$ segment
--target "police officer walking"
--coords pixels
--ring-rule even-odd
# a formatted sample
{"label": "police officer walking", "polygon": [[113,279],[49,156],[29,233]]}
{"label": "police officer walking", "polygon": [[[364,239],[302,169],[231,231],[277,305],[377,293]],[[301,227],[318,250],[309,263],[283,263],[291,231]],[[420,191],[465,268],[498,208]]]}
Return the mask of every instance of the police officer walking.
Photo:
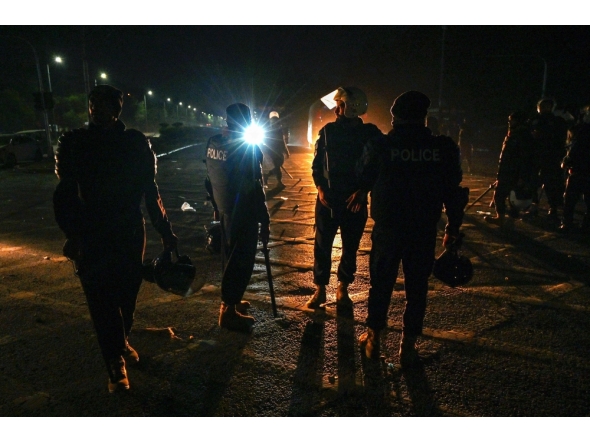
{"label": "police officer walking", "polygon": [[[575,207],[579,199],[583,195],[587,207],[590,203],[590,107],[585,107],[584,112],[579,123],[574,126],[570,131],[570,138],[567,155],[563,160],[562,167],[567,170],[568,176],[564,196],[563,220],[559,230],[564,233],[570,232],[574,224],[574,217]],[[582,222],[582,229],[587,232],[590,230],[590,216],[588,208]]]}
{"label": "police officer walking", "polygon": [[368,303],[367,331],[359,337],[359,345],[367,358],[378,358],[380,354],[380,334],[387,324],[388,309],[401,260],[405,282],[406,305],[403,317],[403,330],[399,353],[402,367],[411,367],[420,360],[415,346],[418,337],[422,332],[425,313],[429,279],[433,266],[438,222],[444,205],[448,222],[446,226],[443,246],[449,248],[458,236],[468,198],[468,189],[460,186],[462,179],[459,148],[453,140],[446,136],[433,136],[424,123],[431,100],[419,91],[407,91],[396,98],[391,109],[393,129],[386,135],[366,145],[357,169],[361,192],[371,191],[371,216],[374,220],[370,261],[370,289]]}
{"label": "police officer walking", "polygon": [[261,147],[266,163],[270,163],[272,167],[263,177],[264,183],[267,184],[269,177],[274,175],[278,181],[277,188],[284,188],[285,186],[282,181],[282,174],[281,167],[283,166],[285,159],[290,157],[290,153],[287,146],[287,138],[283,128],[279,122],[279,115],[275,110],[269,113],[269,125],[266,132],[264,142]]}
{"label": "police officer walking", "polygon": [[509,224],[505,224],[506,206],[506,200],[513,191],[515,199],[532,199],[536,192],[535,169],[532,159],[534,158],[535,142],[529,128],[527,114],[517,111],[510,114],[508,121],[509,128],[503,144],[500,156],[497,175],[497,180],[493,199],[497,213],[495,217],[485,215],[484,220],[489,223],[503,227],[510,228],[514,219],[519,217],[519,209],[511,204]]}
{"label": "police officer walking", "polygon": [[337,304],[344,307],[353,305],[348,293],[348,285],[353,282],[356,269],[356,256],[367,218],[367,193],[361,190],[355,175],[356,163],[361,155],[364,144],[372,138],[383,135],[375,125],[364,122],[359,116],[366,113],[368,106],[367,98],[363,91],[355,87],[338,88],[334,98],[337,104],[335,109],[336,121],[327,124],[320,131],[315,147],[315,153],[312,165],[312,176],[318,191],[315,210],[314,276],[315,292],[306,303],[307,308],[320,309],[326,302],[326,286],[330,281],[332,248],[336,233],[340,227],[342,242],[342,252],[337,274],[339,283],[336,295]]}
{"label": "police officer walking", "polygon": [[89,96],[90,126],[63,133],[58,143],[55,170],[59,180],[53,196],[55,219],[67,238],[64,248],[64,255],[73,260],[85,294],[99,344],[109,375],[108,388],[110,392],[120,389],[129,389],[125,359],[134,362],[139,361],[139,355],[127,342],[132,326],[137,297],[142,280],[142,266],[145,243],[145,223],[140,206],[143,197],[152,224],[161,236],[164,248],[171,251],[176,248],[177,238],[173,233],[155,181],[156,159],[149,142],[141,132],[127,128],[118,118],[122,110],[123,92],[109,85],[99,85],[92,90]]}
{"label": "police officer walking", "polygon": [[253,271],[259,235],[259,222],[261,239],[264,245],[268,244],[270,229],[270,218],[266,205],[262,182],[262,153],[258,145],[245,141],[245,133],[251,122],[251,115],[249,107],[242,103],[236,103],[227,107],[227,130],[209,139],[206,151],[206,165],[213,198],[218,208],[222,232],[222,250],[225,266],[223,273],[221,288],[221,303],[219,319],[219,326],[230,330],[250,332],[255,319],[245,313],[250,304],[242,299]]}
{"label": "police officer walking", "polygon": [[538,115],[531,121],[531,130],[536,143],[536,159],[538,159],[537,168],[540,184],[544,188],[550,208],[548,212],[549,219],[558,222],[557,209],[563,205],[564,177],[560,165],[566,153],[565,146],[567,135],[567,123],[564,119],[553,114],[556,104],[554,100],[549,98],[539,100],[537,107]]}

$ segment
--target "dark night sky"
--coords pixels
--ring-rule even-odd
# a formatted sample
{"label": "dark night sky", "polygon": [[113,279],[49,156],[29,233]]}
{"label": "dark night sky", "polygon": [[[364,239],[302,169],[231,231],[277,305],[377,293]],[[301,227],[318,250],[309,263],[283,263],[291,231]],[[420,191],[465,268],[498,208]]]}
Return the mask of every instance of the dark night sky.
{"label": "dark night sky", "polygon": [[[418,89],[430,96],[434,106],[438,105],[441,67],[442,26],[429,25],[411,26],[214,26],[192,25],[144,26],[102,25],[32,26],[0,26],[0,35],[14,35],[24,37],[36,47],[45,79],[46,65],[55,53],[67,60],[64,66],[50,65],[53,90],[57,94],[84,91],[82,72],[82,54],[85,47],[91,80],[101,69],[109,74],[109,83],[140,96],[148,89],[154,90],[153,101],[170,97],[220,115],[229,103],[241,101],[257,106],[268,104],[282,107],[284,113],[304,116],[313,101],[339,86],[354,85],[366,91],[369,98],[369,111],[366,120],[374,121],[385,131],[390,121],[389,108],[395,96],[409,89]],[[532,112],[542,92],[544,59],[548,64],[546,94],[555,97],[560,105],[590,103],[590,26],[484,26],[450,25],[445,34],[442,99],[445,106],[462,110],[475,121],[485,120],[501,126],[510,111],[519,108]],[[0,59],[4,61],[0,79],[0,88],[37,89],[37,77],[30,48],[21,40],[0,37]]]}

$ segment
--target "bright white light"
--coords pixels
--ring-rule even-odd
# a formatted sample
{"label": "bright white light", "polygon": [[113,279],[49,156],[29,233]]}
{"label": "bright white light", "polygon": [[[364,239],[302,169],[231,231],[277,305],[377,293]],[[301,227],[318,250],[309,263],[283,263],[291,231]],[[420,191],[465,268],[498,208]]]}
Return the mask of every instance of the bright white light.
{"label": "bright white light", "polygon": [[147,92],[149,94],[147,95],[152,95],[153,93],[151,90]]}
{"label": "bright white light", "polygon": [[264,130],[259,126],[253,123],[244,131],[244,140],[249,144],[259,145],[263,142],[264,138]]}
{"label": "bright white light", "polygon": [[335,96],[338,90],[334,90],[334,91],[328,94],[321,98],[321,100],[329,109],[333,109],[336,105],[336,101],[334,100],[334,96]]}
{"label": "bright white light", "polygon": [[167,98],[167,101],[169,102],[172,100],[169,98]]}
{"label": "bright white light", "polygon": [[54,58],[55,62],[60,63],[64,62],[62,61],[64,60],[60,57],[58,56]]}
{"label": "bright white light", "polygon": [[106,79],[107,78],[107,74],[105,73],[101,73],[100,76],[102,79]]}

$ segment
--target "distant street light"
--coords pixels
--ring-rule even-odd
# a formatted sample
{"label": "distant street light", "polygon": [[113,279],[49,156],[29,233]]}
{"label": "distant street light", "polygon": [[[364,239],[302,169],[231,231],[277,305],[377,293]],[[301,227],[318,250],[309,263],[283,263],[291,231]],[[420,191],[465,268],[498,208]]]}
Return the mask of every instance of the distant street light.
{"label": "distant street light", "polygon": [[[144,93],[144,100],[145,112],[146,128],[146,132],[148,128],[148,119],[147,102],[146,96]],[[148,92],[147,90],[147,94],[151,96],[153,93],[150,89]]]}
{"label": "distant street light", "polygon": [[47,111],[45,104],[44,92],[42,79],[38,56],[36,51],[33,45],[27,40],[19,36],[11,35],[4,35],[4,37],[11,37],[19,39],[23,41],[29,45],[32,50],[34,57],[36,66],[40,99],[43,110],[44,120],[44,125],[46,134],[47,148],[47,154],[49,155],[52,148],[51,138],[49,128],[48,118]]}
{"label": "distant street light", "polygon": [[178,107],[181,106],[182,106],[182,102],[180,102],[178,103],[176,109],[177,107],[177,119],[179,119],[179,109]]}
{"label": "distant street light", "polygon": [[[99,76],[102,80],[106,80],[108,76],[107,75],[106,73],[102,72],[99,75]],[[99,85],[98,84],[98,82],[96,78],[95,79],[95,86]]]}
{"label": "distant street light", "polygon": [[[52,88],[51,81],[49,64],[46,64],[47,70],[49,92],[51,96],[52,93]],[[58,56],[54,58],[54,62],[61,64],[63,61],[61,57]],[[55,115],[53,107],[52,108],[52,117],[53,125],[55,125],[56,124],[55,119]]]}

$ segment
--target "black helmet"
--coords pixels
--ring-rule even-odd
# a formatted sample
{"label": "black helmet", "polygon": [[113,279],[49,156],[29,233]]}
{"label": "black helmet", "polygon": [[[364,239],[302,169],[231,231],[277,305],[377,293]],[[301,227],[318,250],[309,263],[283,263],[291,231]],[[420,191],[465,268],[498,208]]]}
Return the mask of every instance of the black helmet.
{"label": "black helmet", "polygon": [[434,261],[433,274],[439,280],[453,288],[467,284],[473,278],[473,267],[469,258],[459,255],[456,250],[446,250]]}
{"label": "black helmet", "polygon": [[173,250],[176,256],[176,261],[172,262],[172,251],[165,250],[152,261],[145,261],[143,268],[143,278],[147,281],[156,283],[163,290],[184,296],[188,295],[192,284],[196,274],[196,269],[193,265],[189,257],[185,255],[179,256],[177,250]]}

